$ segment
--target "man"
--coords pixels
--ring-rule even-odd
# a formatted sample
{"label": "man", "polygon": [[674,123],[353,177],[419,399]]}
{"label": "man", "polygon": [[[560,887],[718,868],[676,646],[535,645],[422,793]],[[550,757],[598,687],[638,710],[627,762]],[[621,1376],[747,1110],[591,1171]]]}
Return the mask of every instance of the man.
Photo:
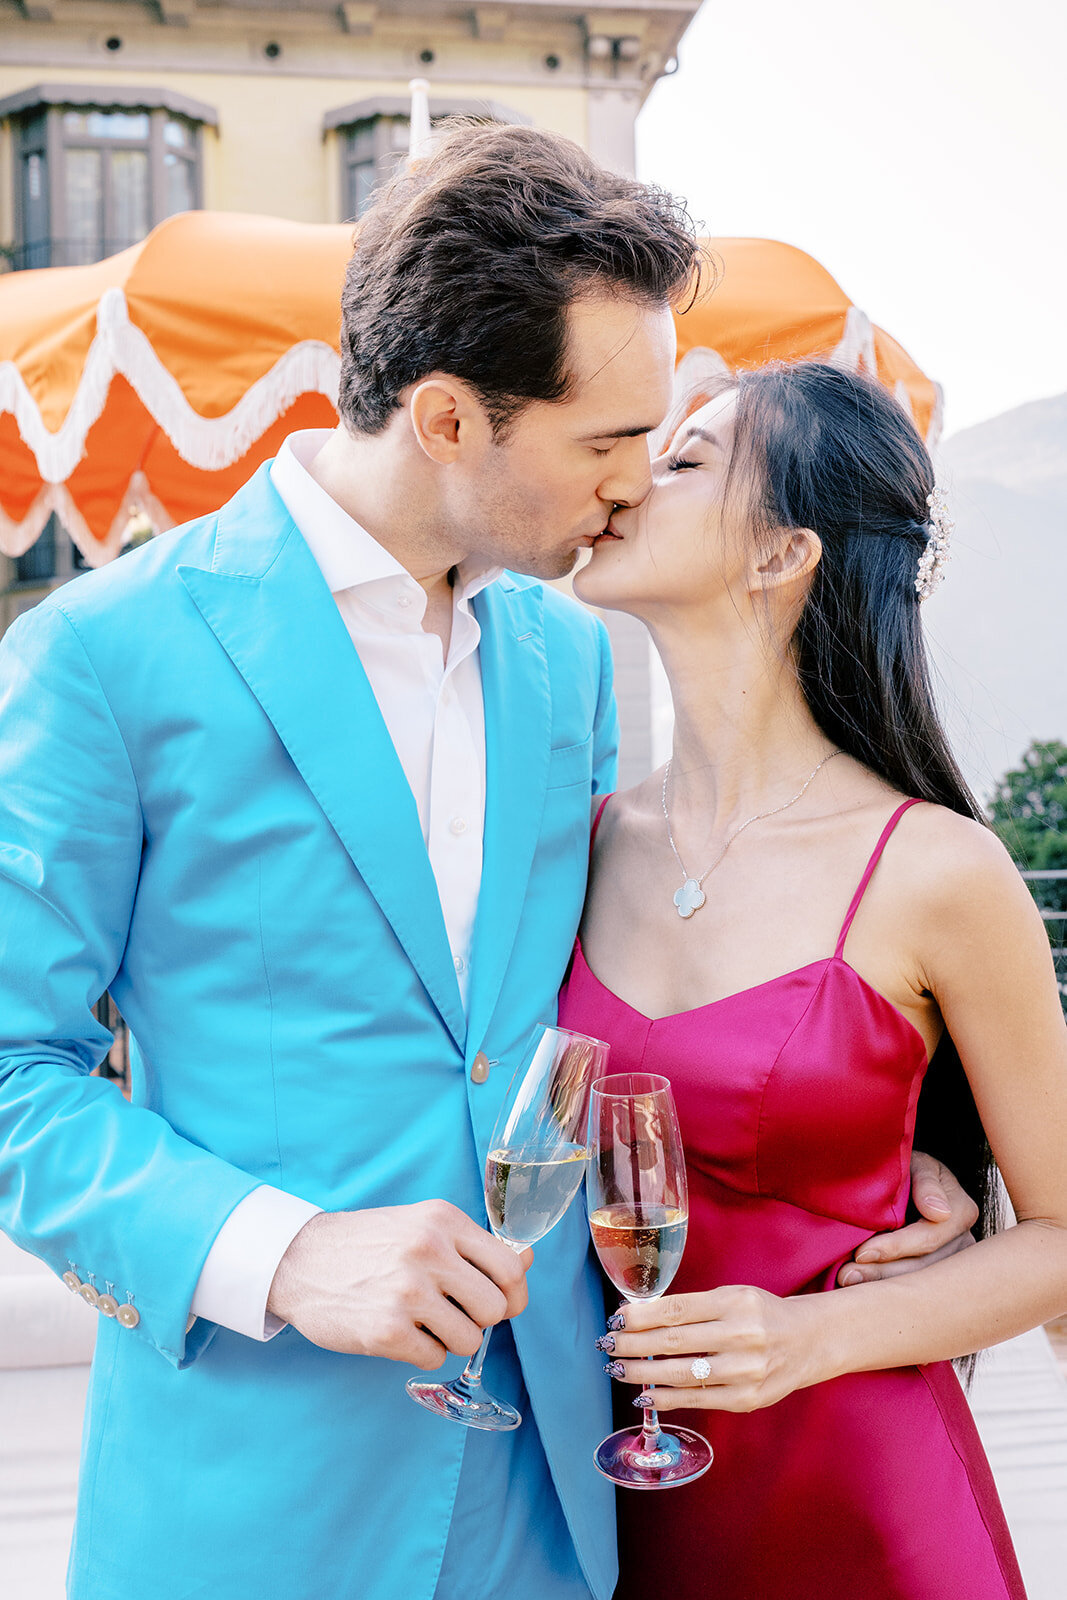
{"label": "man", "polygon": [[[219,1596],[226,1600],[608,1599],[615,1579],[611,1492],[591,1468],[590,1449],[608,1427],[608,1395],[593,1348],[602,1313],[579,1207],[521,1262],[482,1227],[481,1164],[503,1091],[533,1024],[550,1019],[582,907],[591,793],[611,785],[617,733],[603,626],[553,591],[503,569],[556,578],[648,484],[647,436],[667,411],[674,358],[670,306],[690,283],[696,251],[685,216],[669,198],[602,171],[567,142],[525,129],[463,129],[390,186],[364,221],[344,292],[341,427],[331,436],[297,436],[223,509],[64,589],[17,624],[4,641],[0,855],[0,1223],[102,1312],[90,1395],[70,1587],[75,1600]],[[482,1436],[425,1414],[404,1395],[405,1364],[433,1370],[496,1324],[486,1384],[526,1414],[515,1434]],[[110,987],[136,1040],[133,1104],[89,1074],[108,1044],[89,1008]]]}

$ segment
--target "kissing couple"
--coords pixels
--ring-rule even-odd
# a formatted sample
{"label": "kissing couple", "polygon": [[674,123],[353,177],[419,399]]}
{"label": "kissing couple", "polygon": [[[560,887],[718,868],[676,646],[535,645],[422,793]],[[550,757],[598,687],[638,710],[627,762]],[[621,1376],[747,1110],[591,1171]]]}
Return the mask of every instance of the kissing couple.
{"label": "kissing couple", "polygon": [[[877,382],[818,363],[745,372],[710,388],[654,461],[648,444],[672,406],[673,307],[693,293],[701,258],[685,211],[666,194],[604,171],[567,140],[523,128],[462,127],[386,186],[362,222],[343,293],[340,426],[294,436],[225,507],[63,587],[16,623],[0,646],[0,1224],[99,1310],[69,1585],[72,1600],[588,1600],[648,1593],[733,1600],[1001,1600],[1024,1593],[1006,1527],[952,1360],[1046,1320],[1067,1306],[1067,1045],[1041,919],[959,775],[932,707],[920,603],[939,573],[945,530],[928,453],[910,421]],[[560,1023],[608,1042],[613,1070],[659,1072],[673,1082],[692,1186],[688,1246],[670,1297],[611,1316],[579,1207],[521,1258],[485,1228],[482,1169],[498,1108],[533,1027]],[[670,764],[627,793],[613,793],[617,727],[603,608],[646,622],[669,675],[677,722]],[[669,1494],[619,1494],[592,1469],[591,1448],[640,1393],[650,1356],[662,1412],[699,1425],[717,1452],[708,1475]],[[404,1378],[470,1355],[493,1324],[486,1385],[526,1414],[514,1433],[485,1434],[447,1424],[410,1404]],[[132,1100],[92,1074],[110,1042],[91,1007],[108,989],[131,1027]],[[1019,1221],[995,1230],[994,1155]],[[551,586],[593,550],[573,583],[585,607]]]}

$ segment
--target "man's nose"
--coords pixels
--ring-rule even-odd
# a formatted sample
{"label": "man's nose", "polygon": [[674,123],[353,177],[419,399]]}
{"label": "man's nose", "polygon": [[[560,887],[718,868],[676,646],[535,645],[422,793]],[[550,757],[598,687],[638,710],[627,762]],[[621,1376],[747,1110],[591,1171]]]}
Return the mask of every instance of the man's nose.
{"label": "man's nose", "polygon": [[615,452],[619,460],[613,460],[610,472],[601,483],[599,490],[600,498],[620,506],[635,506],[645,499],[653,485],[647,438],[642,437],[626,442],[631,448]]}

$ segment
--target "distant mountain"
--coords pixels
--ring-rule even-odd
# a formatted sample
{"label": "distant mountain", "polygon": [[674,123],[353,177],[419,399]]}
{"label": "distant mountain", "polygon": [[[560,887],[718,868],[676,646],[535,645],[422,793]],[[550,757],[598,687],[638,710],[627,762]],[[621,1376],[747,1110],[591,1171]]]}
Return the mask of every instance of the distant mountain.
{"label": "distant mountain", "polygon": [[942,705],[953,742],[967,776],[983,798],[1033,738],[1067,739],[1067,396],[1029,403],[945,440],[938,453],[938,478],[945,487],[956,526],[953,558],[944,583],[924,608],[934,658],[942,680]]}

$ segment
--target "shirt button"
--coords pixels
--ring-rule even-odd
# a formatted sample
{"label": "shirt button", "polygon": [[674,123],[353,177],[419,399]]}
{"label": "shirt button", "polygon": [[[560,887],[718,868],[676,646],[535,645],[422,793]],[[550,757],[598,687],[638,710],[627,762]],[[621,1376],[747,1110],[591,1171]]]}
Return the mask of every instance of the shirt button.
{"label": "shirt button", "polygon": [[450,824],[450,830],[453,835],[458,836],[462,835],[467,829],[467,823],[463,818],[458,816],[453,818]]}
{"label": "shirt button", "polygon": [[412,599],[410,595],[406,594],[401,594],[397,600],[397,604],[399,607],[406,608],[412,604]]}
{"label": "shirt button", "polygon": [[454,967],[457,974],[461,974],[465,971],[466,963],[462,957],[456,957],[454,960]]}

